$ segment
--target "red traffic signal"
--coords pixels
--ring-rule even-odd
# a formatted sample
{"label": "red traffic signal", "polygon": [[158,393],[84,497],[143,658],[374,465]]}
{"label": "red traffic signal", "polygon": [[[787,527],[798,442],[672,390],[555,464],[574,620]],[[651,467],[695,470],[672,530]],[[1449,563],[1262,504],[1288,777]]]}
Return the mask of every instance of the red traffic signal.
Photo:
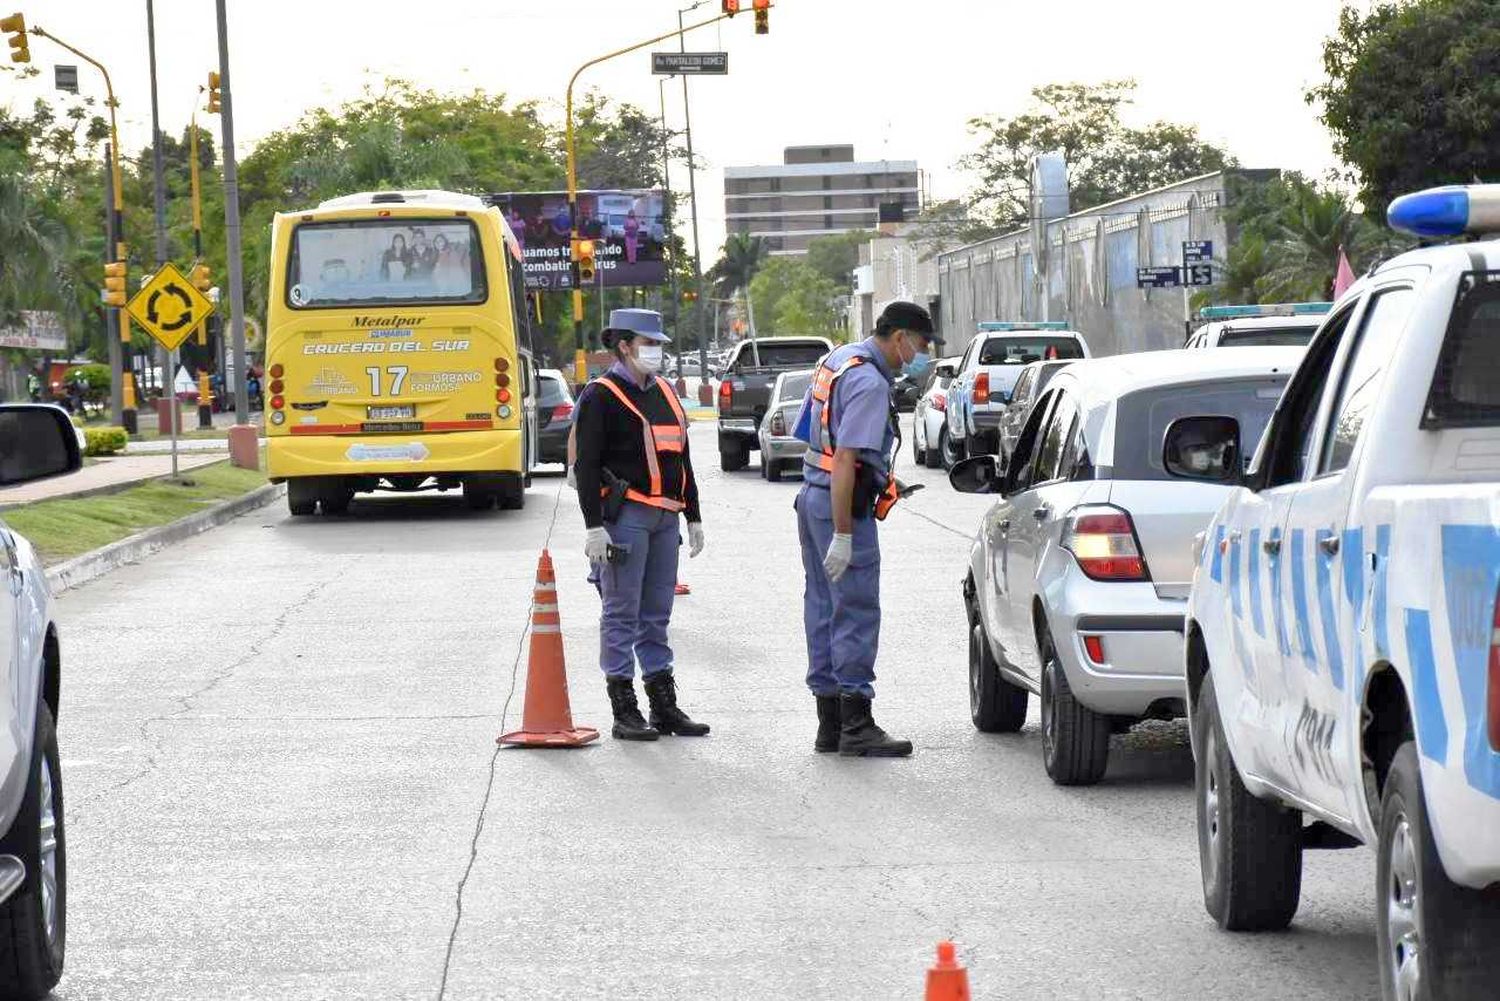
{"label": "red traffic signal", "polygon": [[771,5],[770,0],[753,0],[755,19],[755,34],[762,35],[769,33],[769,9]]}
{"label": "red traffic signal", "polygon": [[722,0],[722,13],[726,16],[732,17],[740,11],[740,0]]}

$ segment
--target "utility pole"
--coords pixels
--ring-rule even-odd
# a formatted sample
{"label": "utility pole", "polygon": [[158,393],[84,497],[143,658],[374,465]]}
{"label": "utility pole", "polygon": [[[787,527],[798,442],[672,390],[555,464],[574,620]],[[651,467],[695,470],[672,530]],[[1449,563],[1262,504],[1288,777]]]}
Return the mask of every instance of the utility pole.
{"label": "utility pole", "polygon": [[[704,276],[701,264],[701,253],[696,196],[696,165],[692,142],[688,83],[687,74],[682,74],[684,104],[685,140],[689,171],[689,188],[694,248],[694,266],[697,295],[694,312],[697,319],[697,334],[699,350],[700,370],[703,374],[699,395],[701,404],[707,404],[707,367],[705,326],[702,305],[705,300]],[[707,0],[699,0],[699,3],[679,11],[679,29],[678,36],[680,51],[686,53],[683,15]]]}
{"label": "utility pole", "polygon": [[223,180],[225,193],[226,251],[229,279],[229,303],[235,378],[235,401],[236,425],[247,425],[249,421],[249,404],[246,386],[248,373],[244,323],[240,209],[238,199],[236,158],[234,145],[232,102],[226,8],[225,0],[216,0],[219,56],[220,108],[222,127]]}
{"label": "utility pole", "polygon": [[[670,172],[670,136],[665,115],[665,101],[664,90],[667,79],[663,77],[658,80],[659,88],[660,117],[662,136],[662,172],[664,196],[668,211],[672,211]],[[681,301],[678,289],[676,269],[677,262],[675,253],[671,253],[671,242],[669,237],[667,251],[670,255],[668,266],[669,287],[674,313],[680,323],[681,311]]]}
{"label": "utility pole", "polygon": [[[106,309],[106,341],[108,345],[108,359],[111,373],[110,388],[110,407],[112,424],[124,427],[123,409],[124,356],[122,340],[113,333],[119,327],[118,310]],[[114,259],[115,249],[119,239],[115,231],[116,217],[113,210],[114,200],[114,177],[112,167],[112,146],[106,143],[104,166],[105,185],[106,243],[104,257],[106,266]]]}
{"label": "utility pole", "polygon": [[[152,128],[153,132],[153,156],[156,264],[159,269],[166,262],[168,255],[165,216],[166,208],[162,134],[159,123],[156,52],[154,24],[154,0],[146,0]],[[171,398],[175,408],[175,373],[169,370],[171,353],[159,347],[155,352],[162,367],[165,395]]]}

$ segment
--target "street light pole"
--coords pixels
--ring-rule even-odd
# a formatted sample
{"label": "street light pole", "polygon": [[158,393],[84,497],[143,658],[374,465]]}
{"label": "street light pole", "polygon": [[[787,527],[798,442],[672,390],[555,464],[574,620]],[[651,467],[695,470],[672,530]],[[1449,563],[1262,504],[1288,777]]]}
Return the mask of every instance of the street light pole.
{"label": "street light pole", "polygon": [[[128,249],[124,239],[122,181],[116,111],[118,106],[109,74],[103,64],[37,26],[31,32],[38,37],[47,38],[99,70],[104,79],[110,116],[110,140],[111,236],[114,246],[114,261],[126,262]],[[131,435],[137,432],[136,399],[130,364],[130,330],[128,313],[123,309],[116,309],[120,343],[121,366],[112,376],[118,374],[122,393],[120,409],[116,415],[119,424]]]}
{"label": "street light pole", "polygon": [[240,210],[238,199],[237,172],[233,133],[232,95],[225,0],[216,0],[220,73],[220,110],[222,126],[222,148],[226,227],[226,253],[229,278],[229,305],[236,378],[235,397],[236,425],[248,425],[249,407],[247,391],[248,362],[245,339]]}
{"label": "street light pole", "polygon": [[[662,174],[665,200],[669,211],[671,210],[670,155],[669,150],[670,140],[665,113],[665,102],[664,89],[668,78],[662,77],[658,79],[659,87],[659,98],[662,139]],[[681,317],[681,302],[678,292],[676,269],[677,261],[673,253],[668,268],[669,288],[675,316]],[[672,241],[668,240],[668,246],[663,253],[670,253]]]}

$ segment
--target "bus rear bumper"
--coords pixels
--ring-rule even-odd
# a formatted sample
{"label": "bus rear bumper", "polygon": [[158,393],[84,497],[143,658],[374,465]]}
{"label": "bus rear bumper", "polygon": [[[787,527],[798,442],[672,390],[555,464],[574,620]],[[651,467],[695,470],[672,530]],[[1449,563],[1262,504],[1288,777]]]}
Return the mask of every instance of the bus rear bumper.
{"label": "bus rear bumper", "polygon": [[509,472],[524,474],[522,433],[518,429],[401,435],[342,435],[270,436],[267,445],[268,476],[274,481],[308,476],[401,476],[488,472]]}

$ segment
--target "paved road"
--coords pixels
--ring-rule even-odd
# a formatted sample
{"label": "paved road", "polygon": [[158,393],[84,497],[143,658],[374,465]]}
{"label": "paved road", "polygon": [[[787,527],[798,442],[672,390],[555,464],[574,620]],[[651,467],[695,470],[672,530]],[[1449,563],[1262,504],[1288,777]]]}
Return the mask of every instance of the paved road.
{"label": "paved road", "polygon": [[[551,529],[576,717],[605,728],[608,710],[595,665],[598,602],[583,579],[582,530],[572,494],[557,478],[538,479],[523,513],[470,514],[455,497],[359,500],[346,520],[294,521],[269,508],[64,596],[65,679],[61,725],[70,849],[70,950],[61,999],[438,999],[516,998],[917,999],[934,941],[952,935],[961,945],[978,999],[1365,999],[1373,997],[1372,855],[1354,852],[1310,856],[1302,911],[1291,933],[1231,938],[1214,930],[1200,905],[1186,730],[1163,724],[1120,740],[1107,781],[1092,789],[1055,789],[1042,772],[1036,716],[1020,736],[981,736],[968,723],[959,570],[983,499],[955,495],[937,478],[886,525],[880,720],[918,744],[910,761],[845,761],[811,752],[812,704],[801,684],[800,581],[791,504],[797,485],[764,483],[752,472],[702,471],[709,550],[683,571],[695,592],[679,602],[675,630],[683,704],[716,726],[712,738],[547,753],[493,748],[520,649],[537,552]],[[694,427],[693,447],[712,460],[712,426]]]}

